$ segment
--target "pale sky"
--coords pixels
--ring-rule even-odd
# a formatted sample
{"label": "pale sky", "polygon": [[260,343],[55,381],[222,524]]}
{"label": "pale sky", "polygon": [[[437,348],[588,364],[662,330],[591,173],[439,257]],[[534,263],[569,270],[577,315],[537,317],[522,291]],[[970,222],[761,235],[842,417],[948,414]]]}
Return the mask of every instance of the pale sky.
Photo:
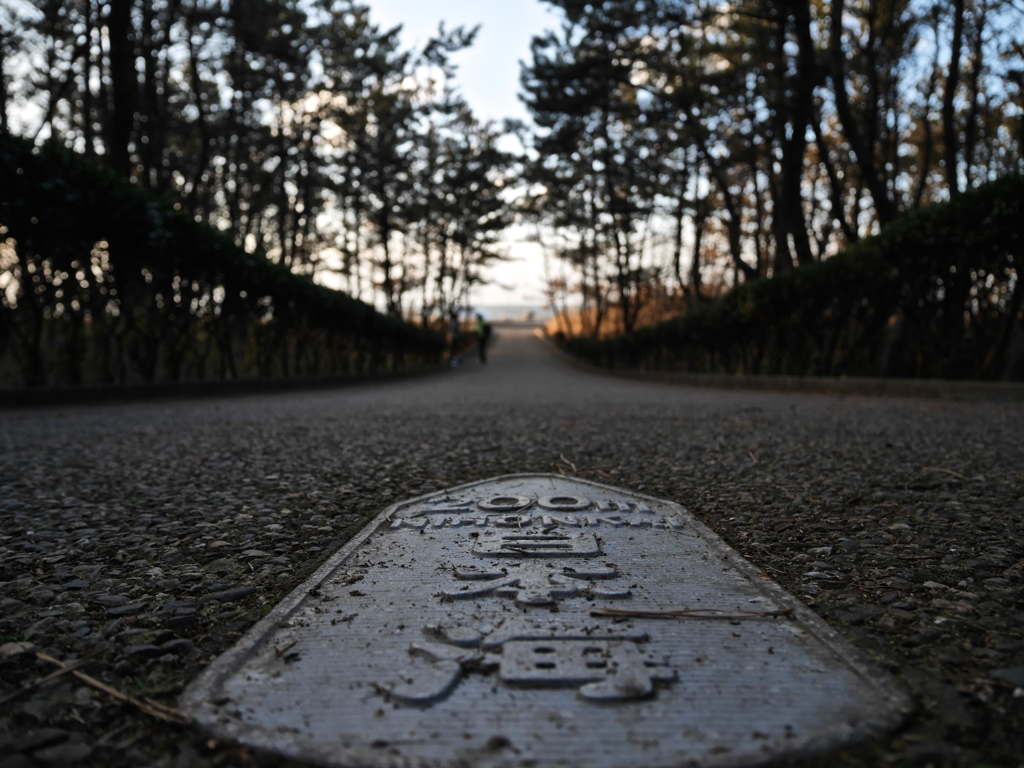
{"label": "pale sky", "polygon": [[[458,67],[457,84],[478,119],[499,122],[505,118],[515,118],[529,122],[528,113],[518,99],[520,61],[530,62],[530,42],[533,37],[558,26],[558,19],[549,5],[538,0],[362,0],[371,10],[371,19],[385,28],[403,24],[402,41],[405,48],[421,47],[436,31],[441,20],[448,30],[460,25],[470,28],[478,24],[481,28],[472,47],[453,58]],[[480,288],[472,300],[479,305],[514,304],[542,305],[543,301],[543,264],[537,245],[514,240],[514,235],[507,248],[514,260],[494,268],[490,273],[496,283],[509,286],[511,291],[495,285]]]}
{"label": "pale sky", "polygon": [[386,28],[402,24],[402,42],[406,48],[420,48],[437,30],[442,20],[448,30],[461,26],[471,28],[479,24],[481,28],[472,47],[453,59],[459,67],[457,83],[479,119],[500,121],[508,116],[528,120],[527,111],[516,97],[519,87],[519,61],[530,61],[530,40],[545,30],[557,26],[557,17],[550,12],[551,6],[538,0],[362,0],[371,10],[371,19]]}

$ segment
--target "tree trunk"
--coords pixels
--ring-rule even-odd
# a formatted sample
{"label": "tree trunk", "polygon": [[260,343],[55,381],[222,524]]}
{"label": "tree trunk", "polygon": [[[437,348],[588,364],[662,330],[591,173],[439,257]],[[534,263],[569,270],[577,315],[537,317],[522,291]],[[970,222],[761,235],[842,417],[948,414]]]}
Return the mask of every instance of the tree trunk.
{"label": "tree trunk", "polygon": [[382,267],[383,276],[382,281],[382,288],[386,308],[389,315],[398,316],[398,306],[396,300],[395,282],[392,273],[393,265],[390,247],[391,223],[386,208],[377,215],[378,233],[383,252]]}
{"label": "tree trunk", "polygon": [[676,201],[675,220],[672,260],[673,274],[680,293],[686,284],[682,275],[682,255],[684,244],[685,199],[682,184]]}
{"label": "tree trunk", "polygon": [[0,33],[0,133],[7,133],[9,130],[7,105],[9,100],[8,85],[8,81],[6,71],[6,61],[7,47],[10,41],[10,36],[4,33]]}
{"label": "tree trunk", "polygon": [[847,242],[851,244],[859,241],[859,234],[853,225],[848,221],[846,208],[843,204],[844,184],[837,174],[830,158],[828,147],[820,127],[820,122],[816,119],[811,122],[822,164],[824,165],[829,182],[830,200],[832,207],[832,215],[839,223]]}
{"label": "tree trunk", "polygon": [[[815,47],[811,31],[811,16],[809,3],[802,0],[791,4],[793,25],[798,44],[795,81],[788,90],[792,93],[789,108],[789,131],[782,134],[782,170],[780,212],[783,216],[785,229],[792,238],[797,260],[800,265],[807,265],[814,262],[803,209],[802,184],[804,176],[804,160],[807,146],[806,133],[814,115],[813,96],[818,77]],[[784,22],[780,29],[780,46],[785,44],[786,32]]]}
{"label": "tree trunk", "polygon": [[94,33],[94,20],[92,2],[88,2],[85,11],[85,32],[86,48],[83,60],[82,93],[82,111],[84,146],[84,154],[88,157],[93,157],[95,153],[95,141],[93,115],[93,96],[91,84],[93,67],[92,44]]}
{"label": "tree trunk", "polygon": [[959,148],[958,131],[955,110],[955,98],[959,83],[961,57],[963,41],[965,6],[964,0],[953,0],[952,5],[954,17],[953,22],[953,36],[951,44],[950,61],[941,111],[943,131],[945,168],[949,190],[953,197],[961,191],[959,177],[958,148]]}
{"label": "tree trunk", "polygon": [[755,280],[758,276],[756,268],[752,267],[742,259],[742,213],[735,196],[729,188],[729,181],[721,167],[708,152],[707,156],[709,168],[719,188],[728,216],[727,224],[730,255],[735,269],[738,273],[742,274],[745,281]]}
{"label": "tree trunk", "polygon": [[109,118],[107,151],[111,166],[118,175],[126,178],[130,176],[132,168],[130,145],[134,128],[137,100],[137,80],[135,71],[132,21],[131,16],[135,0],[110,0],[110,8],[107,25],[110,49],[111,108]]}
{"label": "tree trunk", "polygon": [[976,21],[972,37],[972,48],[970,56],[971,70],[968,79],[968,87],[970,95],[970,107],[966,119],[962,155],[964,159],[965,181],[968,188],[972,186],[974,175],[972,171],[972,162],[974,158],[980,123],[979,115],[980,107],[980,80],[985,67],[984,62],[984,29],[986,21],[986,6],[980,3],[976,10]]}
{"label": "tree trunk", "polygon": [[162,46],[166,46],[170,28],[179,10],[181,0],[174,0],[164,14],[168,31],[158,36],[153,27],[159,17],[149,2],[143,5],[143,28],[140,43],[141,55],[144,63],[143,106],[141,110],[145,134],[148,140],[143,151],[143,164],[147,172],[146,177],[151,187],[159,193],[166,193],[170,185],[168,169],[164,167],[163,161],[168,143],[167,109],[165,100],[167,96],[166,85],[163,81],[164,69],[159,66],[158,52]]}
{"label": "tree trunk", "polygon": [[701,261],[700,257],[705,223],[707,216],[707,198],[698,198],[695,205],[693,250],[690,268],[690,281],[689,294],[693,300],[699,302],[703,297],[702,288]]}
{"label": "tree trunk", "polygon": [[898,209],[891,197],[884,178],[877,170],[874,153],[874,146],[866,140],[850,103],[846,89],[845,58],[842,42],[842,22],[845,4],[845,0],[834,0],[831,13],[830,68],[836,107],[844,134],[852,150],[874,203],[879,223],[883,226],[897,218]]}
{"label": "tree trunk", "polygon": [[[927,89],[922,96],[922,103],[925,105],[921,119],[921,129],[923,134],[921,152],[921,160],[919,161],[917,187],[912,201],[915,208],[920,206],[931,175],[931,167],[935,148],[934,133],[929,106],[937,88],[939,76],[939,46],[936,44],[932,62],[932,68],[928,82]],[[934,23],[933,34],[937,42],[940,29],[937,18]]]}
{"label": "tree trunk", "polygon": [[[210,140],[207,113],[203,97],[203,85],[199,69],[198,54],[193,40],[194,34],[194,19],[190,14],[186,19],[186,30],[188,42],[190,81],[198,118],[196,122],[199,133],[199,153],[195,160],[188,198],[189,207],[195,211],[200,201],[199,192],[203,176],[209,161]],[[236,182],[235,188],[229,195],[231,211],[229,215],[230,223],[234,231],[237,231],[237,216],[235,212],[238,207],[237,199],[242,185]],[[232,51],[232,55],[236,55],[237,51]]]}

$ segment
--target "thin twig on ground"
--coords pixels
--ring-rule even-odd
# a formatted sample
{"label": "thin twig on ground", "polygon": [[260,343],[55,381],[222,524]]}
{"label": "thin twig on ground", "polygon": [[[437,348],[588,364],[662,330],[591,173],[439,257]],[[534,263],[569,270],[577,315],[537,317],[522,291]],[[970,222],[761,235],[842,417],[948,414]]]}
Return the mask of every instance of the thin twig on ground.
{"label": "thin twig on ground", "polygon": [[941,467],[923,467],[921,471],[924,472],[939,472],[944,473],[965,481],[969,478],[957,472],[947,468]]}
{"label": "thin twig on ground", "polygon": [[0,705],[5,704],[23,694],[35,688],[46,684],[56,679],[72,672],[79,667],[87,663],[98,652],[94,652],[71,663],[52,673],[23,684],[21,688],[10,693],[0,698]]}
{"label": "thin twig on ground", "polygon": [[573,473],[577,471],[577,466],[573,462],[566,458],[565,454],[560,452],[559,457],[562,462],[572,469]]}
{"label": "thin twig on ground", "polygon": [[133,705],[141,711],[153,717],[169,723],[183,725],[192,724],[192,718],[184,712],[149,699],[138,699],[108,685],[80,671],[72,669],[67,665],[43,652],[37,652],[37,658],[60,667],[63,672],[69,672],[84,683],[98,690],[119,701]]}

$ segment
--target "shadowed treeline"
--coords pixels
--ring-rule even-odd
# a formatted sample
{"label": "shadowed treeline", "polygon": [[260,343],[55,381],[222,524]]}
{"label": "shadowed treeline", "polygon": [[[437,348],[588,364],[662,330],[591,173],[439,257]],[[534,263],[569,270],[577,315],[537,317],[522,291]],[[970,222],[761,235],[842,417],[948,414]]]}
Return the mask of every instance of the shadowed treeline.
{"label": "shadowed treeline", "polygon": [[0,3],[0,131],[61,144],[150,192],[175,199],[188,214],[206,223],[252,254],[257,252],[299,274],[314,275],[395,317],[408,316],[415,305],[424,321],[445,315],[480,278],[480,269],[502,256],[497,243],[510,215],[501,194],[513,159],[498,147],[501,129],[477,120],[455,86],[453,56],[473,43],[474,30],[440,30],[415,50],[403,47],[398,28],[384,29],[373,20],[369,6],[350,0],[50,0],[40,3]]}
{"label": "shadowed treeline", "polygon": [[37,148],[24,139],[0,138],[0,387],[298,376],[333,376],[396,370],[437,360],[445,346],[439,336],[380,314],[366,304],[270,262],[262,253],[247,254],[227,237],[166,202],[61,148]]}
{"label": "shadowed treeline", "polygon": [[[545,257],[544,277],[552,310],[578,308],[596,332],[611,318],[627,333],[619,342],[574,341],[573,350],[607,363],[731,372],[995,378],[1020,377],[1021,316],[1014,180],[977,190],[1024,170],[1021,123],[1024,6],[983,0],[704,3],[696,0],[542,0],[558,23],[537,35],[520,69],[523,101],[534,124],[479,122],[458,89],[456,59],[475,41],[476,29],[443,28],[416,49],[403,48],[400,27],[384,29],[358,0],[57,0],[0,5],[0,133],[21,134],[37,148],[12,140],[2,216],[0,386],[315,375],[397,368],[437,356],[440,341],[375,315],[362,298],[394,319],[416,317],[425,328],[472,302],[472,293],[527,225]],[[691,314],[657,330],[639,330],[661,306]],[[313,277],[345,290],[354,300],[313,287]],[[40,147],[48,143],[81,155],[81,162]]]}
{"label": "shadowed treeline", "polygon": [[[551,295],[561,309],[579,305],[597,321],[609,314],[629,332],[641,328],[646,305],[663,297],[695,303],[715,298],[733,287],[789,271],[811,268],[921,207],[952,199],[998,178],[1024,172],[1021,125],[1024,6],[988,0],[838,0],[833,2],[746,0],[717,3],[683,0],[582,2],[546,0],[565,14],[563,27],[533,40],[533,62],[523,70],[524,99],[536,122],[537,161],[528,169],[536,192],[530,200],[550,257]],[[795,317],[817,318],[815,307],[790,306]],[[830,368],[832,362],[798,365],[792,360],[781,367]],[[748,360],[745,369],[773,367]],[[730,361],[714,365],[741,366],[731,353]]]}
{"label": "shadowed treeline", "polygon": [[685,316],[607,341],[581,337],[562,341],[570,352],[600,366],[713,373],[907,377],[998,380],[1024,380],[1024,324],[1021,319],[1024,290],[1020,282],[1020,265],[1024,259],[1024,177],[1008,177],[941,204],[910,212],[875,236],[826,261],[739,286],[719,300],[699,307]]}

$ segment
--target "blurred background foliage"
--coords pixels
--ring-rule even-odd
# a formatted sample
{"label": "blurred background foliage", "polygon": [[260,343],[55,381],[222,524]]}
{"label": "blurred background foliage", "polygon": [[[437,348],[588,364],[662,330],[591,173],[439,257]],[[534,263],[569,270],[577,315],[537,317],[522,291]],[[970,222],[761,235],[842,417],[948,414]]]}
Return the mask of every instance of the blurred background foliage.
{"label": "blurred background foliage", "polygon": [[320,286],[257,253],[247,253],[227,236],[118,176],[59,146],[37,147],[27,140],[5,137],[0,140],[0,265],[7,280],[0,287],[0,358],[8,362],[5,378],[31,386],[244,378],[278,376],[336,376],[397,370],[438,361],[445,346],[441,335],[385,315],[346,294]]}
{"label": "blurred background foliage", "polygon": [[1008,177],[958,196],[954,201],[914,210],[831,259],[764,280],[746,283],[680,317],[607,340],[590,337],[559,338],[569,351],[596,365],[654,370],[734,374],[814,375],[999,380],[1024,380],[1024,335],[1020,320],[1024,294],[1019,285],[1019,269],[1024,260],[1024,177]]}
{"label": "blurred background foliage", "polygon": [[[815,266],[922,206],[944,202],[996,179],[1024,172],[1024,11],[1022,4],[981,0],[700,1],[666,0],[655,2],[549,0],[565,12],[562,27],[534,40],[533,63],[523,70],[523,93],[538,125],[529,199],[551,258],[552,298],[558,307],[583,307],[583,334],[631,333],[642,322],[649,304],[663,305],[661,314],[686,312],[736,286]],[[804,312],[801,295],[788,295],[794,313]]]}
{"label": "blurred background foliage", "polygon": [[[0,331],[5,381],[12,385],[312,373],[402,365],[399,335],[434,356],[435,341],[394,323],[439,327],[451,308],[469,305],[489,266],[507,256],[506,234],[512,225],[527,226],[545,256],[549,304],[575,314],[571,336],[624,336],[611,346],[581,341],[570,347],[610,362],[726,370],[885,375],[1017,377],[1022,318],[1017,255],[998,195],[1020,195],[1011,179],[1024,172],[1024,4],[999,0],[642,0],[544,0],[556,23],[533,40],[531,58],[521,64],[522,97],[533,124],[480,122],[460,94],[453,57],[474,43],[475,29],[443,28],[416,50],[402,47],[399,31],[374,24],[369,6],[350,0],[11,0],[0,6],[0,123],[7,168],[1,191]],[[657,331],[641,328],[678,314],[691,316]],[[394,322],[368,318],[371,305]],[[362,336],[371,325],[389,340]],[[738,331],[752,317],[760,330]]]}

